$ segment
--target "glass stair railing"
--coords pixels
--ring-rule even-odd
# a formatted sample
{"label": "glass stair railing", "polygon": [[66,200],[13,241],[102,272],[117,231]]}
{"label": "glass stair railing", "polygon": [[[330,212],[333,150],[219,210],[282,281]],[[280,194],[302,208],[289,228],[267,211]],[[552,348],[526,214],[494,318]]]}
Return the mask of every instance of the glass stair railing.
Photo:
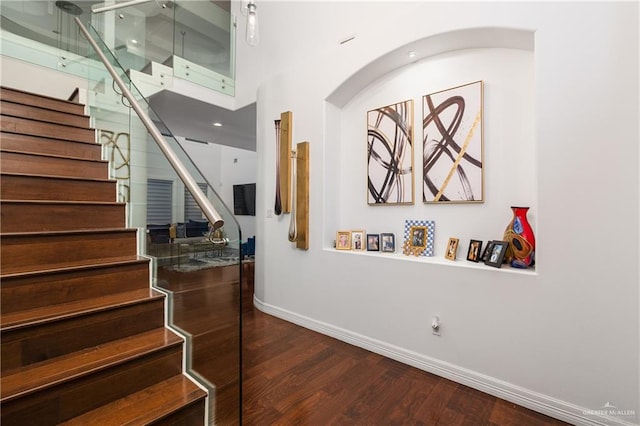
{"label": "glass stair railing", "polygon": [[242,267],[241,230],[232,213],[224,204],[204,174],[195,166],[178,141],[151,108],[114,55],[91,25],[85,26],[77,19],[78,25],[92,44],[91,57],[98,57],[102,61],[90,60],[93,65],[85,65],[89,82],[87,101],[94,126],[98,132],[105,157],[109,159],[112,178],[118,181],[119,200],[127,203],[128,225],[140,229],[139,251],[152,259],[154,287],[168,295],[170,325],[186,338],[186,370],[209,390],[209,424],[241,424],[241,297]]}
{"label": "glass stair railing", "polygon": [[[0,5],[2,36],[2,54],[69,73],[82,76],[86,71],[77,62],[88,54],[88,44],[80,34],[73,20],[77,15],[84,21],[91,20],[93,26],[124,68],[132,73],[132,77],[137,84],[138,77],[145,83],[156,85],[158,90],[171,88],[173,78],[183,80],[231,96],[235,96],[235,31],[234,18],[230,11],[230,1],[174,0],[153,0],[101,13],[93,13],[92,9],[116,2],[108,1],[103,3],[83,0],[68,1],[38,0],[3,0]],[[160,67],[161,72],[153,72]]]}

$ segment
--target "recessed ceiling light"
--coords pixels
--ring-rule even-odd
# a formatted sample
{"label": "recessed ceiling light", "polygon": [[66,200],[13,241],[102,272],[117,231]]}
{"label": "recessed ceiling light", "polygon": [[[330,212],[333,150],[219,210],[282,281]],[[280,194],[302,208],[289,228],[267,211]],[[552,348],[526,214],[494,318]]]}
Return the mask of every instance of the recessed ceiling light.
{"label": "recessed ceiling light", "polygon": [[221,127],[223,126],[222,123],[218,122],[214,122],[213,125],[215,127]]}
{"label": "recessed ceiling light", "polygon": [[416,54],[416,52],[415,51],[412,51],[408,52],[409,59],[410,58],[415,58]]}
{"label": "recessed ceiling light", "polygon": [[138,41],[135,39],[131,39],[131,43],[134,44],[138,44]]}

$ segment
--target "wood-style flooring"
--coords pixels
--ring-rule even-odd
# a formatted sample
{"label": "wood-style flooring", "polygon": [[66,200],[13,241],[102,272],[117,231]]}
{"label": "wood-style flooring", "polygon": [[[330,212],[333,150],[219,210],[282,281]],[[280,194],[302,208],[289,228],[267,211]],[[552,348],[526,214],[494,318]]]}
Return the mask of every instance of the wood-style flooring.
{"label": "wood-style flooring", "polygon": [[[242,425],[508,425],[529,426],[566,424],[559,421],[467,387],[262,313],[253,307],[253,288],[252,269],[246,268],[242,285],[243,357],[243,390]],[[240,285],[231,278],[236,273],[217,268],[199,277],[208,284],[195,284],[196,276],[191,275],[190,282],[179,286],[183,292],[190,287],[215,286],[217,297],[225,300],[226,309],[219,305],[218,314],[225,311],[229,318],[216,333],[202,332],[195,344],[204,346],[211,355],[205,363],[207,371],[214,372],[224,379],[226,390],[219,395],[219,408],[216,412],[217,424],[238,424],[236,407],[238,391],[232,376],[238,372],[234,367],[231,341],[238,336],[231,331],[238,305],[232,301],[237,297]],[[197,312],[193,317],[206,316],[203,310],[196,307],[198,296],[193,296],[181,307]],[[226,356],[211,348],[223,341],[227,352]],[[220,331],[226,328],[230,334],[226,339]],[[226,368],[230,374],[219,374]],[[200,361],[208,358],[203,354]]]}

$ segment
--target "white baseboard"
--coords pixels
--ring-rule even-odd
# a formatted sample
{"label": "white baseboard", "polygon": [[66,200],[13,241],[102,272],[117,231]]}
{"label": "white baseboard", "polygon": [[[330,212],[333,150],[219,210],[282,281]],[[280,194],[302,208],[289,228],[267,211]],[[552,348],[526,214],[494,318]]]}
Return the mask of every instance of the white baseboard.
{"label": "white baseboard", "polygon": [[560,420],[577,425],[592,426],[596,425],[637,426],[637,424],[612,416],[601,415],[603,410],[598,412],[547,396],[470,370],[399,347],[323,322],[268,304],[261,301],[254,294],[254,306],[261,311],[309,329],[370,351],[456,382]]}

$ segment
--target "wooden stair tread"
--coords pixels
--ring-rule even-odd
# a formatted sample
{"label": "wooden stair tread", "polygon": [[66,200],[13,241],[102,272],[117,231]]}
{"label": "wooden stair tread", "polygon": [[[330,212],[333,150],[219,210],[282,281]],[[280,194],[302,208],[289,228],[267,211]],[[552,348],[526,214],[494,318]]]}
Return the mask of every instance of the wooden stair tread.
{"label": "wooden stair tread", "polygon": [[[25,115],[6,110],[10,108],[4,107],[1,114],[4,117],[13,117],[19,119],[27,120],[40,123],[51,124],[63,127],[82,129],[92,129],[87,125],[80,125],[67,123],[52,119],[47,119]],[[61,113],[57,111],[45,108],[23,104],[24,107],[31,109],[49,111],[63,115],[67,115],[89,119],[88,116],[69,113]],[[10,105],[20,105],[20,104],[1,102]]]}
{"label": "wooden stair tread", "polygon": [[30,177],[39,178],[45,178],[66,180],[73,181],[79,181],[102,182],[117,183],[117,179],[111,179],[107,178],[103,179],[99,178],[82,177],[68,176],[50,176],[45,174],[33,173],[26,173],[6,172],[2,171],[4,172],[0,172],[0,176]]}
{"label": "wooden stair tread", "polygon": [[[92,259],[85,261],[61,262],[55,263],[55,267],[49,269],[59,269],[90,266],[97,265],[101,265],[104,263]],[[33,265],[33,268],[23,268],[18,271],[10,270],[8,274],[12,275],[21,273],[25,273],[36,272],[40,270],[42,266],[47,267],[47,265]],[[107,260],[111,263],[115,261],[130,261],[138,258],[138,256],[122,256],[118,257],[109,257]],[[0,275],[0,279],[4,277],[4,274]],[[0,239],[3,237],[0,235]]]}
{"label": "wooden stair tread", "polygon": [[64,140],[75,141],[96,142],[96,130],[87,125],[79,126],[70,125],[28,118],[2,114],[2,120],[0,120],[0,130],[8,133],[21,134],[38,137],[52,138]]}
{"label": "wooden stair tread", "polygon": [[66,99],[61,99],[45,95],[37,94],[18,89],[2,86],[0,86],[0,94],[2,99],[25,103],[29,100],[36,100],[40,106],[44,104],[48,106],[42,106],[50,109],[60,111],[70,112],[70,110],[84,109],[84,105],[74,101]]}
{"label": "wooden stair tread", "polygon": [[46,153],[35,153],[27,151],[23,151],[14,149],[0,149],[0,152],[4,154],[18,154],[31,157],[42,157],[54,159],[67,160],[100,164],[104,163],[108,164],[108,160],[102,160],[88,159],[80,157],[74,157],[67,155],[58,155]]}
{"label": "wooden stair tread", "polygon": [[7,372],[0,380],[0,401],[4,402],[100,371],[115,365],[129,361],[161,349],[182,344],[183,339],[167,328],[158,328],[153,330],[93,347]]}
{"label": "wooden stair tread", "polygon": [[150,259],[140,256],[134,258],[128,257],[120,261],[110,261],[97,264],[74,265],[66,267],[61,267],[46,269],[40,269],[33,271],[12,273],[8,274],[0,274],[0,280],[4,280],[12,278],[16,278],[45,275],[93,269],[107,268],[114,266],[131,264],[136,263],[148,263]]}
{"label": "wooden stair tread", "polygon": [[5,100],[3,97],[0,101],[0,106],[3,116],[10,116],[59,125],[84,128],[88,128],[90,123],[90,118],[83,113],[76,113],[68,111],[60,111],[43,106],[15,101]]}
{"label": "wooden stair tread", "polygon": [[95,201],[80,201],[58,200],[25,200],[5,199],[1,199],[0,203],[26,204],[33,205],[66,205],[70,206],[77,205],[89,206],[93,205],[98,206],[107,206],[120,205],[118,206],[126,205],[126,203],[114,201],[113,202]]}
{"label": "wooden stair tread", "polygon": [[[15,138],[19,138],[28,141],[54,143],[71,144],[69,145],[78,144],[82,146],[95,146],[100,147],[101,144],[98,143],[94,140],[89,141],[81,140],[65,139],[53,136],[43,136],[26,134],[22,132],[18,131],[6,130],[0,130],[0,141],[7,140],[14,140]],[[87,130],[93,130],[91,127]]]}
{"label": "wooden stair tread", "polygon": [[30,135],[23,132],[0,131],[0,146],[5,150],[16,150],[24,152],[39,153],[47,153],[68,156],[76,158],[82,158],[98,160],[103,159],[102,154],[102,148],[101,144],[96,143],[95,138],[91,140],[68,140],[57,138]]}
{"label": "wooden stair tread", "polygon": [[98,229],[86,229],[80,230],[58,231],[27,232],[5,232],[0,234],[0,239],[8,237],[16,237],[25,236],[23,237],[38,236],[55,235],[59,236],[64,235],[84,234],[89,235],[93,235],[101,233],[126,233],[137,232],[136,228],[100,228]]}
{"label": "wooden stair tread", "polygon": [[105,296],[97,297],[87,300],[82,300],[61,304],[48,306],[5,314],[0,314],[1,322],[1,328],[3,332],[13,330],[24,327],[36,325],[48,322],[105,310],[129,305],[147,301],[152,299],[163,298],[163,294],[149,288],[125,292],[112,294]]}
{"label": "wooden stair tread", "polygon": [[108,425],[137,424],[149,424],[159,420],[176,411],[201,399],[205,398],[207,394],[184,375],[177,375],[123,398],[60,424],[68,426],[92,424]]}
{"label": "wooden stair tread", "polygon": [[[7,105],[12,104],[30,108],[43,110],[57,113],[61,116],[73,116],[87,118],[91,118],[84,113],[84,111],[80,112],[65,111],[61,111],[50,105],[45,105],[33,103],[24,100],[16,99],[8,99],[4,96],[0,97],[0,101],[7,104]],[[3,112],[4,115],[14,115],[11,113]],[[21,117],[28,118],[21,115],[15,115]],[[74,104],[74,107],[80,105],[78,104]],[[50,121],[52,122],[57,123],[57,121]],[[41,120],[44,121],[48,121],[50,120]],[[65,100],[60,102],[66,102]]]}

